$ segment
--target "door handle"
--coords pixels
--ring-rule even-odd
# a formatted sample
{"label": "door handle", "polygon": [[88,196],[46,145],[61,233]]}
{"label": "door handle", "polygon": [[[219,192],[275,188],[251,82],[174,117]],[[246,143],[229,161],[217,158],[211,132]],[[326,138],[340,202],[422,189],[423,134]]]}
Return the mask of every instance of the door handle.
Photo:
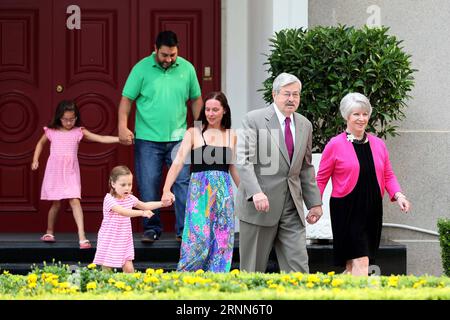
{"label": "door handle", "polygon": [[63,92],[64,90],[64,89],[63,85],[59,84],[56,86],[56,92],[59,93]]}

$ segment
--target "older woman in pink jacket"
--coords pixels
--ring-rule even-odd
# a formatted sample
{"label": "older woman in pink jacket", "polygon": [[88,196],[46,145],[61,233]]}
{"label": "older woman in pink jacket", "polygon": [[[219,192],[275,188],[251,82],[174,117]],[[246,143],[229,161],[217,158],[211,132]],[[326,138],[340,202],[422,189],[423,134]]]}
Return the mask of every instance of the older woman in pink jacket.
{"label": "older woman in pink jacket", "polygon": [[369,263],[373,263],[376,252],[379,246],[382,226],[382,198],[386,189],[391,201],[396,201],[402,211],[406,213],[410,208],[410,204],[403,193],[391,166],[387,149],[384,142],[376,136],[365,133],[372,110],[369,100],[363,95],[359,93],[349,93],[341,100],[340,111],[347,124],[346,130],[329,141],[323,152],[317,176],[318,186],[322,195],[330,176],[332,180],[332,192],[330,202],[330,207],[333,237],[333,251],[335,264],[346,268],[344,272],[356,275],[368,275]]}

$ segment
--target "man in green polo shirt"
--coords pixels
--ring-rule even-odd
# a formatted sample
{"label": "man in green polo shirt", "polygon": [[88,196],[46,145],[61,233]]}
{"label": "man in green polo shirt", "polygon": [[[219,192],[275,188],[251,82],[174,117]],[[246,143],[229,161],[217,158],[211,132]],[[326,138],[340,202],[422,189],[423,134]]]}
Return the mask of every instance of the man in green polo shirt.
{"label": "man in green polo shirt", "polygon": [[[135,173],[142,201],[156,201],[161,198],[160,191],[163,164],[170,166],[176,154],[176,150],[186,131],[187,100],[192,100],[193,119],[197,119],[203,103],[199,84],[193,64],[178,56],[178,42],[176,34],[171,31],[163,31],[158,34],[155,43],[155,52],[139,61],[132,69],[123,89],[122,96],[118,110],[118,127],[120,143],[130,146],[134,140]],[[175,197],[175,228],[177,241],[181,241],[184,224],[185,206],[190,173],[189,165],[185,165],[173,186]],[[162,227],[159,211],[155,210],[155,215],[149,219],[144,217],[144,234],[142,238],[142,242],[152,242],[160,238]],[[128,129],[128,120],[133,101],[136,101],[136,108],[135,129],[134,133]]]}

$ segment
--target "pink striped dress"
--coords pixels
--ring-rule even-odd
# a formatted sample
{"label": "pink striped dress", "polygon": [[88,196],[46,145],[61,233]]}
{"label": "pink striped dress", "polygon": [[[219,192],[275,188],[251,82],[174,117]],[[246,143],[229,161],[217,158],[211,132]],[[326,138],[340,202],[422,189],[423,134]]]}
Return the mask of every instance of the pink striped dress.
{"label": "pink striped dress", "polygon": [[126,261],[134,260],[134,248],[131,223],[130,217],[123,216],[111,210],[112,207],[116,206],[120,206],[127,209],[131,209],[137,203],[138,199],[134,196],[130,195],[124,199],[118,199],[108,193],[104,198],[103,209],[103,220],[98,235],[97,245],[95,257],[93,263],[107,267],[118,268],[122,268]]}
{"label": "pink striped dress", "polygon": [[81,198],[81,193],[80,170],[77,156],[79,144],[84,135],[79,127],[75,127],[68,131],[61,130],[44,127],[45,134],[50,142],[50,155],[47,162],[46,168],[41,190],[41,200],[55,200]]}

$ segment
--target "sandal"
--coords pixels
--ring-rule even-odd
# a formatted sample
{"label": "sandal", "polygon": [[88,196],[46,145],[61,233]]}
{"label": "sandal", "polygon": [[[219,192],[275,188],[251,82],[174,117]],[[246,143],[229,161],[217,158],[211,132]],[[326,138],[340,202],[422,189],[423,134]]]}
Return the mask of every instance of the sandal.
{"label": "sandal", "polygon": [[86,239],[86,240],[79,241],[79,248],[82,249],[87,249],[91,248],[91,246],[90,241]]}
{"label": "sandal", "polygon": [[44,242],[55,242],[56,240],[55,241],[55,236],[51,234],[44,234],[41,238],[40,236],[40,240]]}

